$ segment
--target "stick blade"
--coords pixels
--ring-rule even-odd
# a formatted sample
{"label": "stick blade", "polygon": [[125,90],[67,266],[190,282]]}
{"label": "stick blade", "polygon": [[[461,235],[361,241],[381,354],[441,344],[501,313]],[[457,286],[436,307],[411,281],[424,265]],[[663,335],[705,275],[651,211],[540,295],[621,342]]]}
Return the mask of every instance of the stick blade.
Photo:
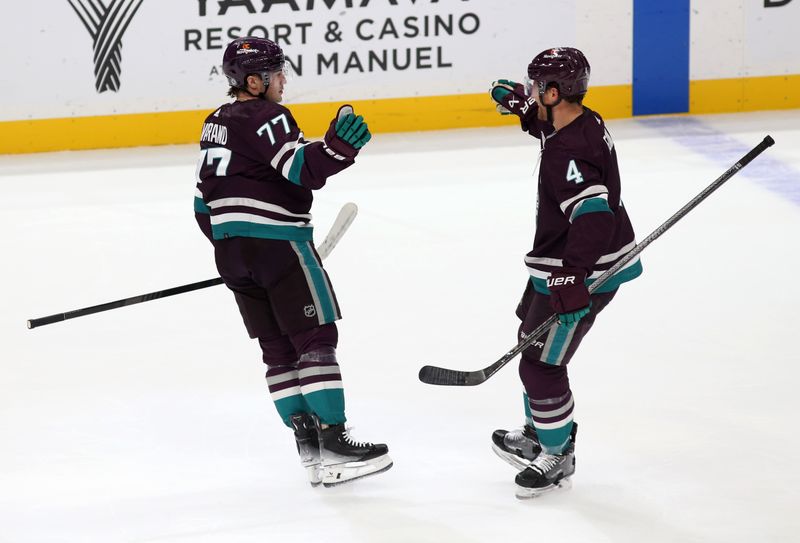
{"label": "stick blade", "polygon": [[356,204],[352,202],[348,202],[342,207],[337,215],[331,228],[323,242],[317,246],[317,251],[321,258],[325,259],[336,245],[354,220],[358,212],[358,208]]}
{"label": "stick blade", "polygon": [[455,370],[428,365],[421,367],[418,377],[420,381],[427,384],[443,386],[474,386],[482,383],[487,379],[483,371],[465,371]]}

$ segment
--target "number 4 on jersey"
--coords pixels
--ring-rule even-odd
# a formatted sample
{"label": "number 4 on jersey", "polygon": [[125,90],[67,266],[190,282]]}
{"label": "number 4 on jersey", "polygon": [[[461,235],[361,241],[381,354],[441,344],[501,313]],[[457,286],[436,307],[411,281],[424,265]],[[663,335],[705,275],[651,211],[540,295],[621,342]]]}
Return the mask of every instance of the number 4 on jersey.
{"label": "number 4 on jersey", "polygon": [[566,176],[566,180],[576,182],[574,183],[579,184],[584,181],[583,177],[574,160],[570,160]]}

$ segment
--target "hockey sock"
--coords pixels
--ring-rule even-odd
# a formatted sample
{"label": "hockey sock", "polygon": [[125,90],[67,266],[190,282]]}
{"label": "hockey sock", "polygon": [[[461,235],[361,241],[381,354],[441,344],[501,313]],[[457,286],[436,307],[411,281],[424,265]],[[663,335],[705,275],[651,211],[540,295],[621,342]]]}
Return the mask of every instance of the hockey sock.
{"label": "hockey sock", "polygon": [[268,369],[266,376],[269,392],[277,410],[284,423],[291,428],[290,417],[295,414],[310,412],[310,408],[301,392],[299,374],[297,366],[273,366]]}
{"label": "hockey sock", "polygon": [[542,450],[546,453],[556,455],[561,454],[568,444],[573,425],[573,416],[574,404],[571,390],[559,398],[549,398],[537,400],[530,398],[530,408],[532,413],[534,424]]}
{"label": "hockey sock", "polygon": [[305,353],[300,358],[299,367],[299,376],[300,390],[306,403],[310,408],[311,412],[315,413],[322,423],[330,425],[342,424],[346,421],[345,412],[345,404],[340,371],[336,358],[335,349],[329,347]]}

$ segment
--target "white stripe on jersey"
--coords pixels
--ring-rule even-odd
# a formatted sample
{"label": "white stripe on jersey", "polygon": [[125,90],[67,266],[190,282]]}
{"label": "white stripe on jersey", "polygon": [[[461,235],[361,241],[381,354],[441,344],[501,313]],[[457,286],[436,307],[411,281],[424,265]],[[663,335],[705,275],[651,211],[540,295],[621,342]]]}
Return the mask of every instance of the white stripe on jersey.
{"label": "white stripe on jersey", "polygon": [[560,206],[562,213],[566,213],[566,209],[573,203],[579,200],[592,196],[600,194],[608,194],[608,189],[603,185],[594,185],[588,187],[583,191],[576,196],[565,201],[560,204]]}
{"label": "white stripe on jersey", "polygon": [[602,264],[610,262],[616,260],[620,257],[627,253],[631,250],[637,245],[635,240],[630,243],[624,246],[617,252],[600,257],[596,263],[597,264]]}
{"label": "white stripe on jersey", "polygon": [[572,223],[574,219],[576,214],[585,202],[591,199],[597,198],[605,200],[607,203],[608,197],[608,193],[602,194],[592,196],[591,198],[587,198],[577,203],[574,207],[569,218],[569,222]]}
{"label": "white stripe on jersey", "polygon": [[303,143],[303,133],[301,132],[297,140],[293,141],[289,141],[284,144],[281,148],[274,156],[270,163],[273,168],[277,170],[278,169],[278,165],[285,154],[291,150],[307,143]]}
{"label": "white stripe on jersey", "polygon": [[214,200],[207,204],[212,209],[223,207],[238,206],[251,207],[257,209],[279,213],[283,215],[305,219],[309,220],[313,219],[311,214],[302,214],[294,213],[280,206],[262,201],[249,198],[235,198],[231,197]]}
{"label": "white stripe on jersey", "polygon": [[[525,256],[525,263],[529,266],[533,266],[537,265],[553,267],[563,267],[563,261],[564,260],[546,257],[535,257]],[[636,246],[635,240],[614,253],[601,256],[596,262],[595,265],[605,264],[617,260],[629,252]],[[633,259],[632,263],[638,261],[638,257],[637,259]]]}
{"label": "white stripe on jersey", "polygon": [[311,224],[300,222],[281,221],[247,213],[225,213],[218,215],[211,215],[211,224],[214,225],[237,221],[254,223],[267,225],[288,226],[304,227],[311,228]]}
{"label": "white stripe on jersey", "polygon": [[534,257],[526,256],[525,259],[526,264],[531,265],[542,265],[554,267],[563,267],[563,260],[559,259],[544,257]]}
{"label": "white stripe on jersey", "polygon": [[202,199],[203,198],[203,194],[202,193],[197,186],[196,188],[195,186],[195,196]]}
{"label": "white stripe on jersey", "polygon": [[294,161],[297,155],[297,151],[304,146],[308,145],[308,143],[304,143],[295,146],[294,151],[292,155],[285,163],[281,171],[281,173],[285,179],[289,180],[289,174]]}
{"label": "white stripe on jersey", "polygon": [[[639,262],[640,258],[637,256],[625,265],[615,272],[618,273],[634,265]],[[588,278],[595,279],[601,276],[606,270],[599,270],[601,271],[596,271],[591,274]]]}

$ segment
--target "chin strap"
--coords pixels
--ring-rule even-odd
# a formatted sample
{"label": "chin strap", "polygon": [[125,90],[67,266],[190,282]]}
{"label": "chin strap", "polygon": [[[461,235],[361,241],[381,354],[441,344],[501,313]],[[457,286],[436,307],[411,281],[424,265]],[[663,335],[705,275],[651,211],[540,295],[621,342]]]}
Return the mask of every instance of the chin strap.
{"label": "chin strap", "polygon": [[544,104],[543,99],[544,93],[540,91],[539,98],[539,104],[545,108],[547,116],[547,121],[549,124],[553,124],[553,118],[552,109],[556,106],[561,103],[562,99],[560,93],[558,98],[555,103],[548,105]]}

